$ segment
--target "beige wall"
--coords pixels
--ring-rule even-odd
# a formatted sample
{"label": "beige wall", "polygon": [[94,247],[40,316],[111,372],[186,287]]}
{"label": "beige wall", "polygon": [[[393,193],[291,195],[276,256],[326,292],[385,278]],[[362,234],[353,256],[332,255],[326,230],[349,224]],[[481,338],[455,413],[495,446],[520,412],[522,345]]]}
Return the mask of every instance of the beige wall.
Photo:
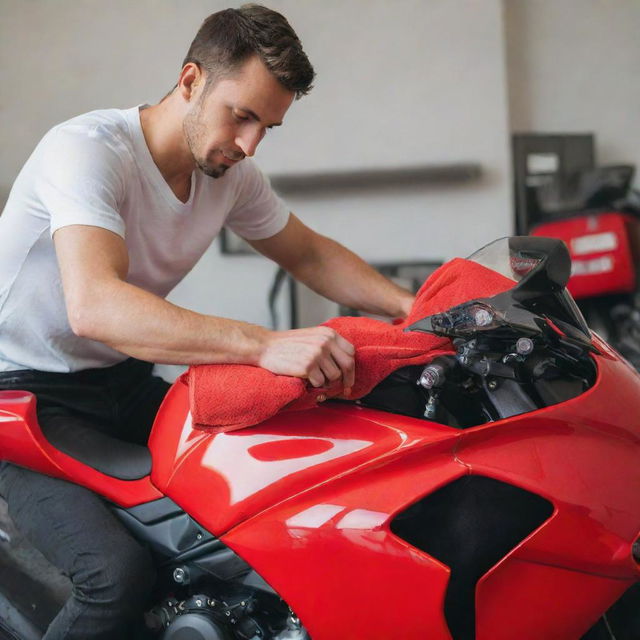
{"label": "beige wall", "polygon": [[509,100],[511,127],[515,131],[564,132],[594,131],[596,135],[597,159],[599,163],[632,163],[640,166],[640,2],[632,0],[505,0]]}
{"label": "beige wall", "polygon": [[[300,34],[319,75],[313,93],[292,107],[285,127],[268,135],[257,156],[266,172],[303,172],[465,161],[481,162],[488,177],[478,188],[453,193],[427,190],[416,193],[393,192],[380,199],[363,192],[348,200],[291,203],[312,224],[374,257],[379,251],[388,256],[450,255],[470,250],[478,240],[477,231],[467,228],[479,217],[484,220],[479,233],[486,238],[509,231],[506,107],[501,8],[499,0],[470,3],[465,0],[306,0],[273,0],[270,5],[283,11]],[[8,152],[0,157],[0,188],[7,190],[32,148],[51,125],[93,108],[120,107],[158,100],[174,82],[186,49],[201,20],[211,11],[228,5],[225,1],[127,0],[1,0],[0,5],[0,78],[7,89],[0,105],[0,133]],[[357,231],[368,222],[368,237],[361,243]],[[454,234],[447,224],[453,217],[460,220]]]}

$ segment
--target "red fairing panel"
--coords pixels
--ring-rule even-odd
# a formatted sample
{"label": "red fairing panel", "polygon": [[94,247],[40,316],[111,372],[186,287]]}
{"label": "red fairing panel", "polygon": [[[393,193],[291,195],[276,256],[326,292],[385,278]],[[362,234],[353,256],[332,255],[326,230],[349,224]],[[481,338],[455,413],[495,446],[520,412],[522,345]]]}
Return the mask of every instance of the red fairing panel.
{"label": "red fairing panel", "polygon": [[2,430],[0,458],[41,473],[71,481],[82,485],[124,507],[133,506],[160,498],[162,494],[152,485],[149,477],[133,481],[119,480],[106,475],[74,459],[58,450],[47,441],[39,427],[36,414],[36,399],[32,393],[20,391],[0,391],[0,426]]}
{"label": "red fairing panel", "polygon": [[[286,501],[230,530],[222,539],[260,572],[300,615],[315,640],[333,639],[338,628],[343,638],[425,638],[449,638],[441,618],[444,585],[435,560],[395,538],[388,528],[394,514],[453,479],[461,470],[490,477],[519,486],[549,499],[555,506],[554,514],[480,580],[477,590],[477,640],[567,640],[581,637],[613,602],[640,577],[639,567],[631,559],[631,545],[640,533],[640,405],[640,375],[628,376],[628,365],[611,357],[611,352],[601,344],[605,355],[597,358],[600,374],[593,389],[572,401],[515,418],[459,432],[453,458],[450,441],[423,442],[403,455],[382,456],[377,463]],[[370,621],[355,619],[347,602],[361,597],[380,613]],[[387,417],[377,412],[364,412],[381,421]],[[313,601],[303,595],[313,589]]]}
{"label": "red fairing panel", "polygon": [[[388,526],[396,513],[466,473],[485,475],[518,486],[550,499],[556,512],[479,581],[476,596],[478,604],[477,639],[579,638],[640,574],[631,557],[631,545],[640,532],[640,420],[640,377],[596,339],[604,354],[596,358],[600,375],[593,388],[574,400],[524,415],[462,431],[403,416],[335,403],[315,410],[280,415],[254,428],[216,436],[192,429],[186,407],[186,387],[175,386],[153,431],[154,481],[168,495],[251,564],[297,612],[315,640],[342,638],[428,638],[448,640],[450,636],[441,612],[450,570],[438,561],[393,535]],[[367,602],[367,608],[347,606],[356,598]],[[359,617],[357,610],[378,611],[377,616]]]}
{"label": "red fairing panel", "polygon": [[285,502],[236,527],[223,537],[223,541],[249,562],[278,592],[296,612],[314,640],[390,640],[452,640],[442,611],[450,571],[446,566],[392,534],[387,525],[395,514],[424,495],[463,476],[467,470],[454,460],[452,453],[453,440],[429,444],[424,441],[403,456],[386,455],[376,463]]}
{"label": "red fairing panel", "polygon": [[548,498],[556,508],[555,515],[480,580],[476,591],[478,640],[494,640],[581,637],[604,611],[640,578],[640,569],[631,556],[631,546],[640,531],[640,375],[629,375],[629,365],[611,357],[611,351],[600,342],[605,357],[598,358],[599,378],[594,388],[575,400],[507,421],[500,429],[480,428],[466,432],[457,453],[461,461],[469,466],[472,472],[505,480]]}
{"label": "red fairing panel", "polygon": [[[188,400],[186,387],[178,382],[163,406],[155,424],[150,443],[154,463],[152,477],[154,484],[211,532],[220,535],[243,520],[283,500],[365,464],[372,464],[383,456],[398,455],[408,448],[445,439],[456,439],[460,433],[447,427],[405,417],[362,409],[352,405],[332,405],[308,411],[283,413],[255,427],[214,435],[192,428],[186,404]],[[375,422],[378,417],[388,424]]]}
{"label": "red fairing panel", "polygon": [[[612,555],[617,557],[620,544],[629,544],[640,528],[640,376],[623,361],[613,359],[606,354],[597,358],[599,374],[595,386],[579,397],[561,404],[490,425],[466,430],[456,454],[475,473],[496,476],[517,484],[554,502],[556,507],[573,505],[580,517],[601,529],[590,539],[584,539],[579,546],[569,531],[576,531],[576,521],[563,524],[563,520],[577,517],[563,509],[563,516],[556,515],[536,541],[535,549],[543,550],[542,540],[554,529],[554,549],[563,541],[559,552],[563,559],[574,558],[579,567],[595,573],[607,572],[612,576],[630,576],[624,564],[612,569]],[[554,563],[555,558],[537,555],[536,560]]]}
{"label": "red fairing panel", "polygon": [[598,619],[633,583],[554,567],[515,560],[504,564],[501,570],[490,573],[478,583],[476,600],[478,604],[476,625],[477,629],[476,640],[576,640],[584,635]]}

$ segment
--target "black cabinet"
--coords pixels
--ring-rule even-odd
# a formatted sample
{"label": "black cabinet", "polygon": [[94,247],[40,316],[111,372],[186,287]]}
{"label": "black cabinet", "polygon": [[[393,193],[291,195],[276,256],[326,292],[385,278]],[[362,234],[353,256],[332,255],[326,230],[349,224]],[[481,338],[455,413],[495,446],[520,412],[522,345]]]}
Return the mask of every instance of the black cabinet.
{"label": "black cabinet", "polygon": [[593,168],[595,164],[594,134],[553,134],[519,133],[512,136],[512,145],[514,176],[514,188],[516,223],[516,233],[525,234],[543,218],[536,195],[536,189],[559,177],[564,178],[582,170]]}

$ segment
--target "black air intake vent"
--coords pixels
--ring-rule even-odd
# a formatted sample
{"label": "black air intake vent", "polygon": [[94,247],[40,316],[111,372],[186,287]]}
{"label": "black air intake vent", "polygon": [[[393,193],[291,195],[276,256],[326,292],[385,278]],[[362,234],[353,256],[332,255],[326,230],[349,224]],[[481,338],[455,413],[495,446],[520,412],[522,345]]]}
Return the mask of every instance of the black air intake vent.
{"label": "black air intake vent", "polygon": [[481,577],[525,538],[552,515],[553,505],[539,496],[519,488],[487,477],[470,475],[460,478],[411,506],[392,521],[391,528],[394,534],[451,568],[451,576],[445,600],[445,616],[454,640],[473,640],[475,636],[475,587]]}

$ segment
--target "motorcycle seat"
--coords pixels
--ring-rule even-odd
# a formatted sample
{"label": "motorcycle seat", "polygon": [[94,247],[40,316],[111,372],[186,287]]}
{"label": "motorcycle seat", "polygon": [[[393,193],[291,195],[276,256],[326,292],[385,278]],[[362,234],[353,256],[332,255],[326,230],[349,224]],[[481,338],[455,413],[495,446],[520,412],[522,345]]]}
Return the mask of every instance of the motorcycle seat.
{"label": "motorcycle seat", "polygon": [[147,447],[123,441],[66,420],[46,420],[41,425],[36,410],[36,399],[33,393],[20,390],[0,390],[0,460],[82,485],[112,501],[124,506],[130,506],[158,499],[163,496],[152,483],[150,475],[152,464],[151,452]]}
{"label": "motorcycle seat", "polygon": [[123,480],[137,480],[149,475],[151,471],[152,461],[149,449],[144,446],[123,441],[94,430],[72,424],[61,422],[55,422],[45,425],[41,425],[41,430],[47,441],[57,449],[71,457],[109,476]]}

